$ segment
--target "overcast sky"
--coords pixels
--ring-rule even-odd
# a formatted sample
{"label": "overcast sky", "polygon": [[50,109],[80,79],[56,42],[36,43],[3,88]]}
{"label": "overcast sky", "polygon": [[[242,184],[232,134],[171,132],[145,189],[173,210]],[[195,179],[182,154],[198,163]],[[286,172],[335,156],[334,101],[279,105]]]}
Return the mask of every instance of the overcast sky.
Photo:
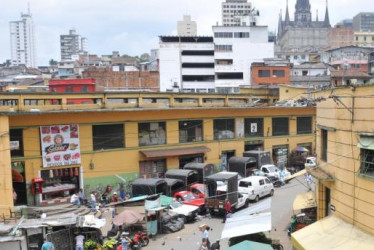
{"label": "overcast sky", "polygon": [[[122,54],[139,55],[145,52],[149,53],[150,49],[158,47],[158,35],[176,35],[176,23],[185,14],[191,15],[193,20],[197,21],[198,35],[211,35],[211,26],[221,22],[221,0],[0,0],[1,13],[0,18],[0,63],[10,58],[9,21],[20,20],[20,12],[27,12],[27,3],[30,2],[34,22],[37,47],[37,53],[38,65],[47,65],[50,58],[60,60],[59,35],[67,34],[70,28],[74,27],[80,35],[87,37],[89,52],[93,54],[109,54],[113,51],[118,51]],[[364,11],[374,12],[373,0],[329,0],[330,21],[333,25],[345,18],[351,18],[358,13]],[[271,31],[276,31],[280,9],[285,10],[286,0],[256,0],[251,2],[259,9],[264,23],[268,24]],[[326,0],[310,0],[312,7],[313,21],[315,17],[317,8],[319,13],[319,19],[322,20],[325,14]],[[289,6],[292,21],[296,0],[289,0]]]}

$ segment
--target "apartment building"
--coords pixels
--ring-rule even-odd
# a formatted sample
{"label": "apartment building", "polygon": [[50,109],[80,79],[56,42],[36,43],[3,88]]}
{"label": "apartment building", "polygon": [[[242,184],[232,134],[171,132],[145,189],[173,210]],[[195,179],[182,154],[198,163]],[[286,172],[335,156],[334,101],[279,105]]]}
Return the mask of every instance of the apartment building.
{"label": "apartment building", "polygon": [[177,28],[177,32],[178,36],[197,36],[197,26],[196,22],[191,20],[191,16],[187,15],[184,15],[182,21],[178,21]]}
{"label": "apartment building", "polygon": [[67,35],[60,35],[60,39],[61,59],[63,61],[70,61],[74,59],[78,59],[79,57],[78,55],[83,53],[88,52],[88,42],[87,38],[83,37],[82,37],[77,33],[75,29],[71,29]]}
{"label": "apartment building", "polygon": [[226,1],[222,3],[222,25],[225,26],[240,26],[241,24],[240,19],[241,21],[241,17],[249,16],[251,12],[251,3],[248,3],[247,0],[226,0]]}
{"label": "apartment building", "polygon": [[374,12],[360,12],[362,13],[358,13],[353,19],[353,27],[355,31],[372,32],[374,32]]}

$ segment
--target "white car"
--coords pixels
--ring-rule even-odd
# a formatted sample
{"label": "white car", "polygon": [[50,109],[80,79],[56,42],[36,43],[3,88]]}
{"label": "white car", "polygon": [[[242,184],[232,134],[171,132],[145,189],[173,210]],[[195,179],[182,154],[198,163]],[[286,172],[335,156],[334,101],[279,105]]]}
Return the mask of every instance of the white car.
{"label": "white car", "polygon": [[[261,166],[260,170],[262,170],[268,178],[269,177],[275,177],[279,179],[280,175],[280,171],[275,165],[271,164],[268,164]],[[284,170],[284,179],[290,178],[291,174],[285,167]]]}
{"label": "white car", "polygon": [[189,205],[183,204],[177,201],[173,201],[168,207],[169,211],[175,214],[177,214],[184,219],[185,222],[194,220],[198,212],[198,208],[200,207]]}
{"label": "white car", "polygon": [[248,199],[253,200],[257,202],[260,198],[268,195],[272,196],[274,193],[274,187],[273,185],[267,177],[263,176],[249,176],[251,177],[244,178],[239,181],[239,185],[238,189],[240,193],[248,195]]}
{"label": "white car", "polygon": [[[244,193],[238,192],[238,199],[237,203],[232,207],[236,210],[237,210],[243,207],[248,207],[250,201],[249,196],[249,195]],[[217,188],[217,191],[221,194],[223,194],[227,192],[227,185],[222,185]]]}

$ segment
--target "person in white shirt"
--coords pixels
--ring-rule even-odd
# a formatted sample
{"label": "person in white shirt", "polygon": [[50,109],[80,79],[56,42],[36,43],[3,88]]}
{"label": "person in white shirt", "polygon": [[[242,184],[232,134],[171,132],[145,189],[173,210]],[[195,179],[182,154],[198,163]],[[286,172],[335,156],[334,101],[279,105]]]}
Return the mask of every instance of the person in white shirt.
{"label": "person in white shirt", "polygon": [[84,250],[84,246],[83,244],[85,237],[82,235],[80,234],[75,237],[76,243],[76,250]]}
{"label": "person in white shirt", "polygon": [[203,244],[205,241],[209,250],[210,248],[209,233],[210,227],[208,226],[206,226],[202,234],[202,240]]}
{"label": "person in white shirt", "polygon": [[94,212],[96,211],[96,198],[95,193],[96,192],[92,191],[90,196],[91,202],[91,211]]}
{"label": "person in white shirt", "polygon": [[71,197],[71,198],[70,202],[75,205],[79,205],[78,206],[80,205],[80,201],[79,196],[77,192],[75,192]]}

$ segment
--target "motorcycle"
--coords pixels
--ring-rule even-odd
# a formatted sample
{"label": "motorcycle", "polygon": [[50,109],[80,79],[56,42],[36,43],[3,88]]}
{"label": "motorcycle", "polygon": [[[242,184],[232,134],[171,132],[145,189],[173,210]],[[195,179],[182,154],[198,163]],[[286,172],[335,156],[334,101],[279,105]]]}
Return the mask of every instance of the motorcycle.
{"label": "motorcycle", "polygon": [[134,238],[133,238],[136,243],[139,243],[137,244],[141,247],[144,247],[148,245],[149,243],[149,239],[146,233],[139,231],[138,233],[134,235]]}

